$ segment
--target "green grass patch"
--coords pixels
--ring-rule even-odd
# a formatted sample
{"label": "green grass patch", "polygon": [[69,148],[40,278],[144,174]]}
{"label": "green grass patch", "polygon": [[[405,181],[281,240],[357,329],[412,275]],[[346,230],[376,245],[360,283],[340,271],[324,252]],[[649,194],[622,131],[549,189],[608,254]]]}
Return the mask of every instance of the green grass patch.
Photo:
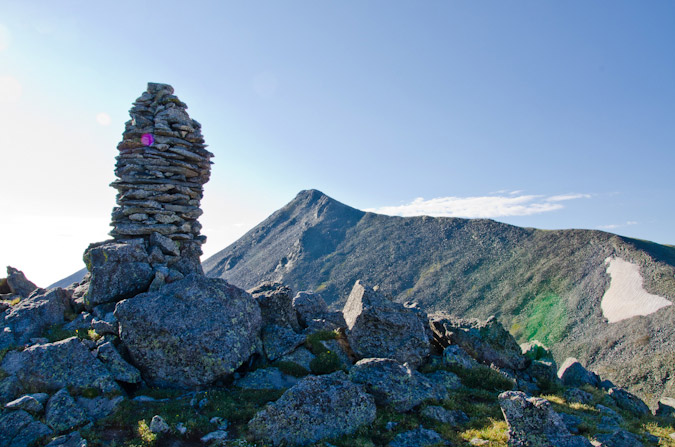
{"label": "green grass patch", "polygon": [[512,381],[497,371],[490,368],[484,365],[479,365],[473,368],[466,368],[456,365],[452,365],[443,368],[458,375],[463,385],[470,388],[481,389],[498,392],[512,389],[514,384]]}
{"label": "green grass patch", "polygon": [[317,355],[310,363],[311,372],[317,375],[327,374],[344,369],[342,362],[336,353],[328,350]]}
{"label": "green grass patch", "polygon": [[[187,428],[185,439],[196,440],[217,428],[210,422],[211,418],[217,416],[229,421],[229,431],[233,438],[246,435],[248,421],[269,402],[276,400],[282,395],[284,391],[268,390],[213,389],[193,394],[181,390],[146,388],[137,393],[159,399],[170,399],[166,401],[146,402],[137,402],[129,399],[121,403],[113,414],[99,421],[83,435],[90,440],[90,445],[97,447],[109,446],[112,439],[124,445],[137,445],[141,446],[152,445],[142,438],[140,428],[155,415],[160,415],[173,430],[179,422]],[[193,397],[196,402],[206,399],[206,403],[201,409],[191,404]],[[114,437],[110,439],[106,438],[105,433],[113,433]]]}
{"label": "green grass patch", "polygon": [[286,361],[278,361],[271,364],[271,366],[276,367],[283,373],[294,377],[299,378],[307,376],[309,372],[306,368],[294,362]]}
{"label": "green grass patch", "polygon": [[539,340],[547,346],[551,346],[563,338],[568,319],[567,310],[565,303],[558,295],[552,292],[537,295],[532,301],[524,328],[524,335],[527,340]]}
{"label": "green grass patch", "polygon": [[306,343],[309,349],[314,355],[318,355],[324,352],[326,352],[329,350],[320,342],[337,339],[340,335],[334,331],[317,331],[307,336]]}

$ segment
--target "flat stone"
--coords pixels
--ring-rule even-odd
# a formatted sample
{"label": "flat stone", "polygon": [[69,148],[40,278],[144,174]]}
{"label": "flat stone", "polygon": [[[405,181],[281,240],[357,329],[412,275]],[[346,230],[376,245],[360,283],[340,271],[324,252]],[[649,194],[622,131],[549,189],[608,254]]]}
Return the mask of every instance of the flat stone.
{"label": "flat stone", "polygon": [[431,382],[423,375],[392,359],[363,359],[356,363],[348,373],[351,381],[365,385],[367,391],[375,397],[376,402],[380,405],[391,405],[396,411],[405,412],[410,410],[426,400],[432,399],[441,400],[449,397],[446,389]]}
{"label": "flat stone", "polygon": [[74,429],[87,423],[88,421],[86,412],[77,404],[71,395],[64,388],[52,396],[48,402],[45,411],[45,419],[48,426],[60,433]]}
{"label": "flat stone", "polygon": [[280,399],[268,405],[254,416],[248,425],[250,433],[257,439],[267,440],[276,446],[281,445],[304,445],[324,439],[351,434],[362,426],[370,424],[375,420],[376,408],[373,397],[366,393],[363,386],[350,382],[344,372],[339,371],[331,374],[320,376],[308,376],[284,393]]}

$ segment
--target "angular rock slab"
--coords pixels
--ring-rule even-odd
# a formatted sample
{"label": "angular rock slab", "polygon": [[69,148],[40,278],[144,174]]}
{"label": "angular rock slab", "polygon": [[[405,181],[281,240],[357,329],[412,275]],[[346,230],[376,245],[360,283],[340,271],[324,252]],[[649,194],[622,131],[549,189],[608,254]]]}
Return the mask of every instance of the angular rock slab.
{"label": "angular rock slab", "polygon": [[291,289],[288,287],[278,283],[272,283],[266,282],[249,291],[260,307],[263,324],[263,326],[274,325],[284,327],[288,327],[296,332],[300,332],[300,326],[294,309],[292,304]]}
{"label": "angular rock slab", "polygon": [[354,286],[344,307],[343,312],[347,327],[347,338],[354,353],[361,358],[390,358],[417,368],[430,353],[430,344],[422,320],[417,312],[398,303],[392,302],[373,289],[364,287],[358,280]]}
{"label": "angular rock slab", "polygon": [[25,277],[24,273],[19,270],[9,266],[7,268],[7,284],[11,293],[27,299],[33,291],[39,288]]}
{"label": "angular rock slab", "polygon": [[86,303],[92,307],[102,303],[113,302],[128,298],[147,290],[154,276],[153,270],[149,263],[148,256],[142,240],[138,239],[135,243],[115,242],[108,242],[97,244],[92,244],[84,253],[84,261],[91,275],[88,291],[84,298]]}
{"label": "angular rock slab", "polygon": [[485,321],[474,319],[462,319],[443,314],[437,314],[430,317],[430,325],[436,339],[442,346],[458,345],[473,358],[484,364],[515,370],[522,370],[528,365],[528,361],[523,354],[520,347],[514,338],[498,321],[494,316]]}
{"label": "angular rock slab", "polygon": [[344,372],[339,371],[325,376],[308,376],[286,392],[279,400],[268,405],[249,422],[249,430],[256,438],[270,441],[275,445],[305,445],[322,439],[336,437],[352,433],[361,426],[370,424],[375,420],[376,408],[373,397],[366,393],[363,386],[350,382]]}
{"label": "angular rock slab", "polygon": [[558,370],[558,376],[565,386],[579,387],[587,384],[598,388],[600,384],[600,379],[598,375],[591,371],[589,371],[575,358],[570,357],[565,360]]}
{"label": "angular rock slab", "polygon": [[541,447],[591,447],[592,445],[585,437],[572,435],[568,429],[562,417],[554,411],[549,401],[543,398],[529,397],[524,393],[519,391],[507,391],[499,395],[499,403],[509,428],[509,446],[518,447],[534,446]]}
{"label": "angular rock slab", "polygon": [[192,274],[181,280],[167,285],[158,291],[141,294],[116,304],[115,315],[119,323],[121,341],[126,345],[133,364],[141,371],[145,380],[154,386],[193,387],[207,385],[231,373],[240,366],[254,353],[259,342],[261,319],[259,307],[248,293],[220,279]]}
{"label": "angular rock slab", "polygon": [[88,422],[87,413],[75,401],[75,400],[64,388],[52,396],[48,402],[45,411],[45,420],[48,425],[57,432],[62,433],[83,425]]}
{"label": "angular rock slab", "polygon": [[52,325],[59,324],[64,322],[64,314],[69,308],[69,299],[67,294],[62,288],[54,288],[47,292],[32,295],[28,298],[22,300],[8,311],[5,317],[5,326],[10,328],[15,337],[18,344],[24,344],[31,338],[41,335],[43,331]]}
{"label": "angular rock slab", "polygon": [[32,416],[23,410],[11,411],[4,414],[0,415],[0,447],[12,447],[29,446],[48,435],[52,434],[52,430],[44,424],[38,421],[34,420]]}
{"label": "angular rock slab", "polygon": [[116,394],[122,392],[108,371],[98,359],[94,358],[88,349],[77,339],[73,337],[68,339],[48,344],[30,346],[22,351],[11,351],[7,353],[2,363],[1,368],[10,375],[14,375],[26,392],[53,392],[65,388],[81,391],[90,388],[94,388],[104,394]]}
{"label": "angular rock slab", "polygon": [[420,373],[391,359],[363,359],[356,363],[348,373],[351,381],[365,385],[367,391],[374,396],[377,403],[381,405],[392,405],[396,411],[405,412],[410,410],[424,401],[430,399],[442,400],[448,397],[447,388],[432,382]]}
{"label": "angular rock slab", "polygon": [[639,398],[631,393],[622,388],[615,387],[609,390],[608,394],[616,403],[618,407],[629,412],[637,417],[641,417],[650,413],[649,407]]}

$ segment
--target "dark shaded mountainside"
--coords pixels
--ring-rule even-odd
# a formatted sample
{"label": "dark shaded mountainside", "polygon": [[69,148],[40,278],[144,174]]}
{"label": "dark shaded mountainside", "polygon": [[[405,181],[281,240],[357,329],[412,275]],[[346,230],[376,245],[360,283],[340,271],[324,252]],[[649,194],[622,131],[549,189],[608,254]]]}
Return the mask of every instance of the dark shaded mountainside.
{"label": "dark shaded mountainside", "polygon": [[602,375],[630,388],[652,402],[663,394],[675,396],[675,306],[668,306],[646,316],[637,316],[610,324],[603,315],[601,301],[610,284],[606,259],[616,257],[637,265],[645,281],[644,289],[675,302],[675,248],[594,230],[540,230],[513,226],[489,220],[434,217],[394,217],[364,212],[345,205],[315,190],[300,192],[297,197],[235,242],[203,263],[206,275],[222,278],[246,290],[268,279],[286,284],[297,291],[310,290],[318,292],[334,307],[342,307],[356,279],[375,285],[398,301],[416,301],[427,311],[445,311],[459,316],[485,318],[493,314],[521,341],[537,339],[552,347],[558,362],[573,355]]}

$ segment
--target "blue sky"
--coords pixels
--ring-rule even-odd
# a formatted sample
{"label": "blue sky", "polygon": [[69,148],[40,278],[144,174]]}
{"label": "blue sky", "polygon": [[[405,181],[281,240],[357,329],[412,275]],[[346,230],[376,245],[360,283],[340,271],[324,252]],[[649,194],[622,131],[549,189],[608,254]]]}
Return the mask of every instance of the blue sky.
{"label": "blue sky", "polygon": [[28,1],[0,0],[0,208],[0,264],[16,266],[43,287],[82,267],[81,254],[89,242],[105,239],[114,198],[114,156],[132,102],[150,81],[171,83],[193,118],[202,123],[205,138],[215,156],[212,179],[205,187],[203,231],[209,239],[204,251],[209,255],[224,247],[304,189],[314,188],[357,208],[404,215],[423,214],[487,217],[521,226],[599,229],[675,245],[672,171],[675,160],[675,2],[574,1],[560,2],[360,1],[322,2],[311,1],[255,2]]}

